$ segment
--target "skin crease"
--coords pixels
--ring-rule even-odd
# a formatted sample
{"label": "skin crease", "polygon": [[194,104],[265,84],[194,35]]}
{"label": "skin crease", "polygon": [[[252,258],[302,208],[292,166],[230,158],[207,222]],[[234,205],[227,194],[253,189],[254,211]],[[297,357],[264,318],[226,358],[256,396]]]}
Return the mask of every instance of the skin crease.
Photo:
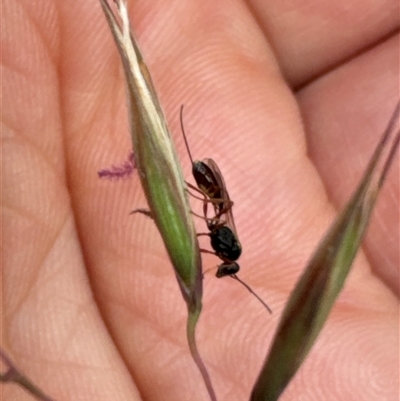
{"label": "skin crease", "polygon": [[[201,401],[209,398],[188,351],[184,329],[186,315],[185,306],[158,233],[151,221],[142,216],[128,216],[132,209],[146,206],[137,176],[114,182],[97,179],[97,171],[127,158],[130,148],[123,76],[119,57],[99,4],[93,0],[82,2],[14,0],[4,3],[2,16],[3,138],[2,210],[3,228],[3,311],[2,344],[19,367],[37,384],[57,400],[149,400]],[[333,12],[331,1],[281,2],[268,2],[268,10],[259,2],[169,1],[129,2],[132,24],[152,74],[187,176],[191,170],[179,128],[179,106],[185,103],[185,127],[194,158],[213,157],[223,172],[234,206],[236,225],[243,248],[240,277],[249,283],[275,311],[271,317],[248,292],[231,279],[206,274],[204,282],[204,307],[198,330],[198,344],[220,400],[247,400],[290,292],[322,235],[352,192],[396,104],[398,95],[398,2],[386,0],[367,7],[360,1],[338,1]],[[397,400],[399,395],[398,301],[399,181],[398,157],[385,183],[362,251],[315,347],[280,400]],[[30,396],[13,385],[2,385],[4,400],[32,400]],[[204,270],[217,266],[216,257],[204,256]],[[203,221],[197,221],[200,232],[206,230]],[[198,202],[192,199],[193,209],[202,210]]]}

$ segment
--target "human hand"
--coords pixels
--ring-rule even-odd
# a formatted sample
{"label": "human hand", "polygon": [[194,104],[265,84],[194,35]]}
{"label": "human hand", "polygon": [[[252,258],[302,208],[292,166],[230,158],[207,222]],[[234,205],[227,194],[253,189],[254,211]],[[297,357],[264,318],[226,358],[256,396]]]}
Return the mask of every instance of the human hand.
{"label": "human hand", "polygon": [[[20,368],[37,384],[58,401],[79,399],[88,400],[206,400],[207,396],[201,378],[189,354],[184,330],[187,311],[155,224],[141,216],[129,217],[129,211],[146,205],[137,177],[117,182],[99,181],[96,171],[127,156],[130,150],[123,76],[120,59],[98,2],[9,2],[4,5],[3,65],[4,93],[3,124],[3,277],[4,311],[3,344]],[[198,329],[198,344],[220,400],[247,400],[289,293],[317,243],[357,183],[398,99],[398,49],[396,4],[392,1],[374,2],[374,11],[356,3],[307,2],[300,7],[277,1],[267,5],[263,2],[250,4],[137,2],[130,7],[132,22],[174,136],[189,181],[190,169],[178,123],[179,106],[185,103],[185,126],[195,158],[211,157],[219,163],[234,203],[233,211],[243,250],[240,275],[273,307],[272,317],[236,282],[205,275],[203,312]],[[383,190],[363,250],[319,340],[281,400],[323,399],[392,400],[399,389],[391,375],[398,370],[397,327],[398,311],[398,169],[393,167]],[[5,399],[32,400],[16,386],[5,386]],[[215,258],[204,257],[204,270],[219,263]],[[205,223],[198,221],[200,231]]]}

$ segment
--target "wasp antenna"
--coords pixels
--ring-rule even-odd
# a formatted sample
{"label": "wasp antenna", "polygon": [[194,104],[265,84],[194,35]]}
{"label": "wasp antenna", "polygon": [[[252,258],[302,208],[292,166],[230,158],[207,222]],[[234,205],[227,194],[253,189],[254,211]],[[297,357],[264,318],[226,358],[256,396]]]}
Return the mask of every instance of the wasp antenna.
{"label": "wasp antenna", "polygon": [[267,309],[270,314],[272,314],[272,310],[271,309],[261,298],[261,297],[256,294],[249,285],[239,278],[236,274],[231,274],[230,277],[236,280],[240,283],[252,294],[258,299],[263,306]]}
{"label": "wasp antenna", "polygon": [[184,106],[182,103],[180,110],[180,120],[181,128],[185,143],[189,156],[190,159],[193,166],[194,163],[189,147],[187,139],[184,128],[183,119],[183,110]]}

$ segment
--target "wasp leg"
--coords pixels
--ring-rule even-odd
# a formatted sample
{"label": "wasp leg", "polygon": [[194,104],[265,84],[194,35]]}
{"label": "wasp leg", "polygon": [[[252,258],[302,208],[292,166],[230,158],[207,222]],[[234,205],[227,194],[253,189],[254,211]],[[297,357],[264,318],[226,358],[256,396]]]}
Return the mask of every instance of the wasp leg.
{"label": "wasp leg", "polygon": [[150,210],[146,209],[139,208],[137,209],[136,209],[130,212],[130,214],[140,213],[154,220],[153,216]]}

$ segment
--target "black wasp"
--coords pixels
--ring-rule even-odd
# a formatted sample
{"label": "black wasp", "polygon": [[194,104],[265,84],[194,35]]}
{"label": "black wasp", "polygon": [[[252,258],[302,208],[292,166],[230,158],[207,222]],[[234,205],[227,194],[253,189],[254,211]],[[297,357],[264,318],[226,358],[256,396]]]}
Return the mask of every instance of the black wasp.
{"label": "black wasp", "polygon": [[[204,217],[200,216],[205,219],[208,228],[210,232],[205,234],[197,234],[200,235],[206,235],[210,237],[211,245],[215,252],[204,250],[201,251],[214,254],[224,261],[218,267],[216,277],[220,278],[225,276],[229,276],[235,279],[245,286],[264,306],[271,314],[272,312],[268,305],[243,281],[237,277],[236,273],[241,269],[237,261],[241,255],[242,249],[237,233],[233,217],[232,210],[233,203],[230,198],[221,172],[214,160],[207,158],[201,161],[193,160],[185,134],[183,124],[183,106],[181,106],[180,115],[181,128],[184,137],[185,143],[192,165],[192,173],[198,188],[188,183],[188,187],[198,192],[202,195]],[[211,203],[215,213],[215,217],[208,218],[208,204]]]}

